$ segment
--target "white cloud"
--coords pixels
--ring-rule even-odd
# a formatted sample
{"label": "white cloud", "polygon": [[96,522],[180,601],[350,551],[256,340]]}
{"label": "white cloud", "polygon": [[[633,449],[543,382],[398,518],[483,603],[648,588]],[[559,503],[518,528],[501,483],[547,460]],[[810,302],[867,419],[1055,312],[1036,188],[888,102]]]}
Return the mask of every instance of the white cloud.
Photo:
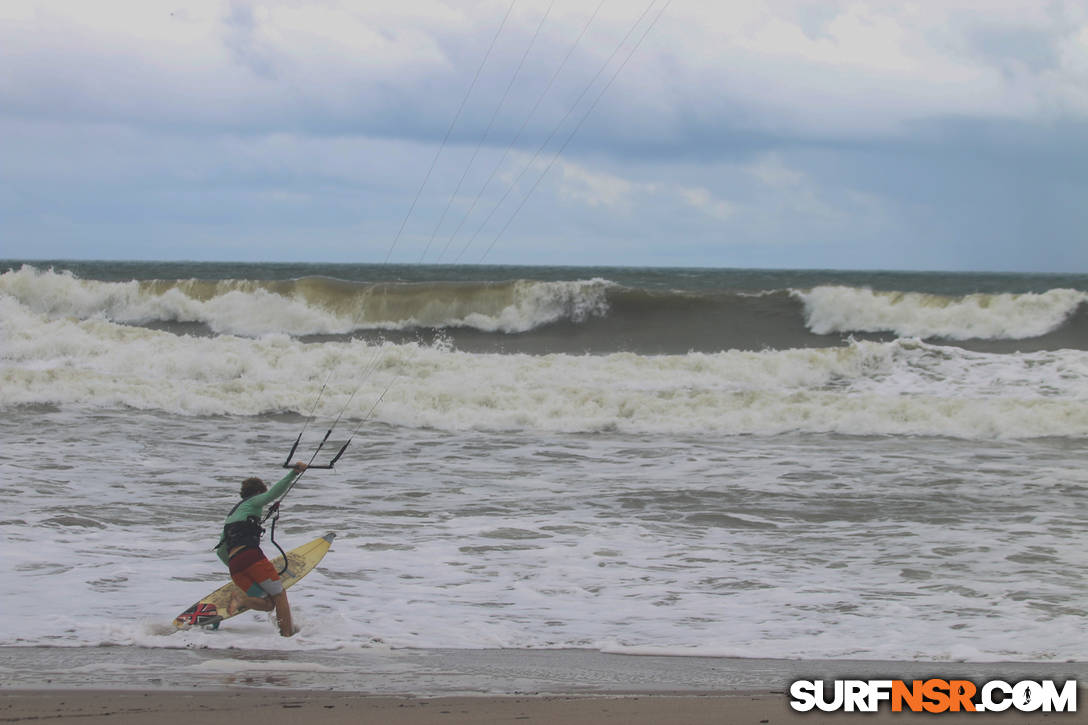
{"label": "white cloud", "polygon": [[637,206],[641,209],[659,208],[670,203],[670,199],[678,199],[687,206],[717,220],[726,220],[738,212],[738,205],[717,196],[709,189],[703,186],[691,186],[665,181],[634,181],[612,174],[593,170],[568,160],[560,159],[556,164],[560,170],[560,179],[556,191],[561,198],[572,200],[592,208],[602,208],[618,211],[629,211]]}
{"label": "white cloud", "polygon": [[770,153],[762,155],[751,163],[745,166],[744,170],[765,185],[778,188],[794,187],[802,183],[805,177],[803,172],[788,167],[782,159],[780,154],[774,153]]}
{"label": "white cloud", "polygon": [[575,199],[589,206],[626,207],[630,206],[630,196],[636,189],[645,190],[646,186],[633,183],[616,175],[592,171],[581,165],[568,161],[560,160],[558,164],[562,180],[559,187],[559,194],[566,198]]}
{"label": "white cloud", "polygon": [[677,190],[681,198],[689,205],[710,216],[723,221],[733,216],[738,210],[738,206],[725,200],[717,198],[707,189],[702,187],[686,188],[682,187]]}
{"label": "white cloud", "polygon": [[[1084,119],[1088,114],[1080,89],[1088,88],[1088,70],[1084,66],[1085,45],[1077,38],[1088,25],[1088,6],[1075,2],[1053,3],[956,0],[902,4],[828,0],[818,4],[793,0],[756,3],[680,4],[671,7],[653,46],[670,62],[674,84],[690,95],[689,106],[713,105],[716,115],[736,118],[754,127],[840,135],[901,133],[907,122],[923,118],[961,116],[1024,120],[1049,120],[1056,115]],[[1018,45],[1026,34],[1056,59],[1052,66],[1034,68],[1017,61]],[[984,49],[977,40],[980,35],[996,39]],[[640,60],[643,67],[656,61],[651,55]]]}
{"label": "white cloud", "polygon": [[[816,4],[802,0],[769,0],[757,3],[673,2],[594,115],[610,121],[616,133],[660,134],[696,117],[709,126],[726,119],[759,128],[842,135],[900,133],[908,121],[937,116],[979,116],[1025,120],[1088,117],[1088,6],[1076,1],[1041,3],[1031,0],[934,0],[904,4],[830,0]],[[261,123],[282,129],[303,118],[354,124],[363,132],[395,104],[422,114],[449,116],[476,67],[509,4],[503,0],[449,3],[432,0],[386,2],[194,0],[176,7],[133,0],[82,2],[6,0],[0,13],[0,105],[59,115],[89,113],[127,122]],[[548,103],[563,106],[612,51],[645,6],[606,2]],[[518,93],[530,100],[591,15],[593,4],[563,0],[551,12]],[[496,51],[500,69],[520,56],[549,0],[519,1]],[[1046,68],[1020,63],[1014,45],[1027,32],[1053,62]],[[484,77],[473,106],[503,87],[501,72]],[[984,52],[976,40],[981,35],[999,39]]]}

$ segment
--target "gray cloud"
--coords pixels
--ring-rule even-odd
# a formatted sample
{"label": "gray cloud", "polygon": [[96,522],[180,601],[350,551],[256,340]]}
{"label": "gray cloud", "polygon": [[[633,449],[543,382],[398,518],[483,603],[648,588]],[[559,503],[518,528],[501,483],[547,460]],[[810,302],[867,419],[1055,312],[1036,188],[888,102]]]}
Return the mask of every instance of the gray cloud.
{"label": "gray cloud", "polygon": [[[822,4],[782,1],[753,4],[673,3],[497,242],[488,261],[547,261],[559,251],[576,263],[629,262],[732,265],[1024,269],[1088,267],[1084,203],[1088,185],[1088,11],[1076,3],[994,2],[982,14],[970,3],[921,4],[913,14],[885,4]],[[254,4],[207,1],[170,13],[160,7],[15,3],[0,12],[0,130],[9,141],[0,151],[0,227],[8,256],[138,254],[292,258],[318,238],[323,258],[356,261],[383,259],[508,3]],[[486,247],[548,164],[625,54],[621,50],[563,125],[558,125],[642,10],[625,3],[607,2],[546,97],[540,94],[593,10],[582,3],[558,2],[438,234],[439,246],[462,218],[534,103],[540,107],[500,169],[500,179],[513,180],[550,132],[555,134],[462,261]],[[547,5],[522,1],[505,29],[395,250],[398,259],[417,260],[472,156]],[[485,189],[451,249],[465,242],[506,189],[494,182]]]}

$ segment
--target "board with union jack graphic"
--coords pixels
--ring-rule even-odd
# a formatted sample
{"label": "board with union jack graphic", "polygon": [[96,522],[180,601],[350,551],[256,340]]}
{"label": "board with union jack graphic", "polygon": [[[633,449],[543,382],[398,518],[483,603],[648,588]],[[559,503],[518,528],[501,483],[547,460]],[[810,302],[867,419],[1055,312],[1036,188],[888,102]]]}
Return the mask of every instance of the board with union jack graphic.
{"label": "board with union jack graphic", "polygon": [[[248,610],[243,606],[232,614],[227,612],[231,596],[238,590],[234,582],[228,582],[189,607],[174,619],[174,626],[179,629],[188,629],[194,626],[205,627],[218,627],[219,622]],[[287,552],[287,569],[280,575],[284,589],[289,588],[312,570],[322,559],[328,551],[336,534],[331,532]],[[284,559],[281,555],[271,562],[278,572],[283,568]]]}

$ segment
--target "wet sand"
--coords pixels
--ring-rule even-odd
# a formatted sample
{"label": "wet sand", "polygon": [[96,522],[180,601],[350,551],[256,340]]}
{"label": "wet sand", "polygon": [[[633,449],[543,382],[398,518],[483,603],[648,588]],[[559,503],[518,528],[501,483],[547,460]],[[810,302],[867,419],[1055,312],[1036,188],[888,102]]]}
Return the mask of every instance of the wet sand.
{"label": "wet sand", "polygon": [[[785,694],[776,692],[741,692],[695,695],[589,695],[410,697],[370,696],[350,693],[250,689],[233,691],[197,691],[23,690],[0,691],[0,722],[46,721],[56,723],[133,725],[151,722],[166,725],[260,722],[264,725],[334,725],[342,723],[378,723],[400,725],[487,723],[565,723],[574,725],[709,724],[751,724],[839,722],[844,719],[875,723],[930,720],[935,716],[892,713],[796,713],[790,710]],[[942,724],[999,722],[1029,725],[1048,723],[1087,723],[1088,715],[1083,711],[1075,713],[1005,713],[1001,714],[947,713],[937,717]]]}
{"label": "wet sand", "polygon": [[876,714],[791,711],[787,692],[794,679],[962,677],[973,681],[1039,679],[1088,681],[1088,663],[954,663],[870,661],[816,661],[619,655],[585,650],[397,650],[374,648],[347,651],[307,652],[114,647],[86,648],[0,647],[0,723],[39,722],[122,725],[153,722],[159,725],[238,723],[332,725],[341,723],[442,724],[478,723],[695,724],[751,724],[840,722],[843,718],[885,724],[937,719],[940,723],[1088,723],[1088,693],[1078,691],[1078,713],[943,713],[939,715],[892,713],[886,707]]}

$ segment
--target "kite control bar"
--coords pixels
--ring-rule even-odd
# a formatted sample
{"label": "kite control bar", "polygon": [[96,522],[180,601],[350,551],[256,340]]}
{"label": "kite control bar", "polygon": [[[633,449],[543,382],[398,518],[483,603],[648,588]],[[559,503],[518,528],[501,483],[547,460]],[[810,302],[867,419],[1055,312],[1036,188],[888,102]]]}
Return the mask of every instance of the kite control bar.
{"label": "kite control bar", "polygon": [[[327,441],[332,431],[331,427],[326,433],[316,449],[307,466],[308,469],[322,469],[331,470],[344,453],[350,443],[350,439],[342,446],[328,464],[322,465],[314,465],[312,462],[318,454]],[[301,441],[302,433],[300,433],[287,456],[283,464],[283,468],[293,468],[292,459]]]}
{"label": "kite control bar", "polygon": [[[307,465],[307,469],[332,469],[337,462],[343,455],[353,439],[362,427],[371,417],[374,411],[396,379],[401,376],[397,376],[385,388],[371,407],[364,418],[352,432],[327,465],[314,465],[313,461],[324,446],[332,432],[340,421],[348,404],[343,407],[335,421],[325,434]],[[300,444],[302,436],[306,431],[305,425],[295,441],[283,464],[283,468],[293,468],[291,460]],[[358,387],[347,402],[350,403],[358,389]]]}

